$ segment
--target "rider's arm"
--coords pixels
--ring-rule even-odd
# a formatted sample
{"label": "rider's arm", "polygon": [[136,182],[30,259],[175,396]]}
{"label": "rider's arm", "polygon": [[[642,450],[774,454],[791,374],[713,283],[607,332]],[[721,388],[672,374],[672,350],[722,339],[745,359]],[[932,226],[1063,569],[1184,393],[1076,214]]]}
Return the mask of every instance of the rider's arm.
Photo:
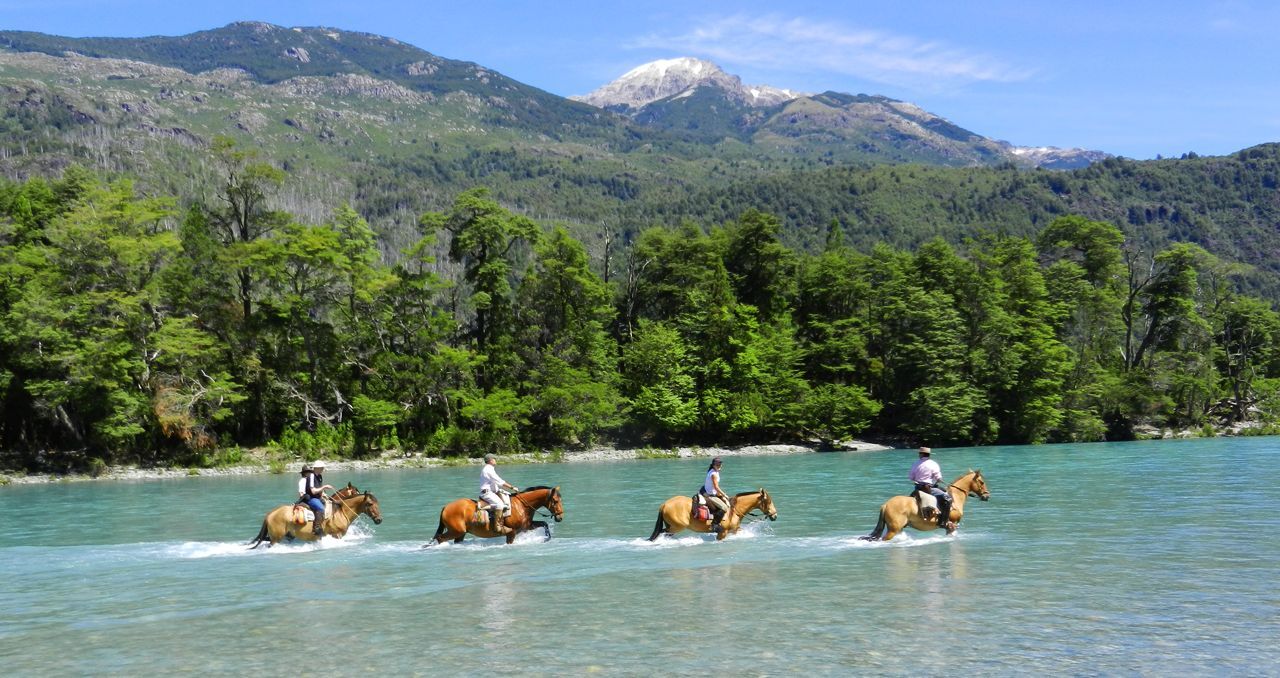
{"label": "rider's arm", "polygon": [[716,495],[722,498],[726,497],[725,493],[721,489],[718,481],[719,477],[718,473],[711,476],[713,486],[716,492]]}

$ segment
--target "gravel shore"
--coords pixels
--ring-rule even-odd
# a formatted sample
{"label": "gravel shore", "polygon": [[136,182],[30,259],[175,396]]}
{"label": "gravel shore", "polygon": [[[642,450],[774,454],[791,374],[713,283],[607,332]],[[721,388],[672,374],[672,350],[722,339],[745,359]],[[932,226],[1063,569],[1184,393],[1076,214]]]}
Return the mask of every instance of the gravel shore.
{"label": "gravel shore", "polygon": [[[503,455],[499,458],[504,464],[535,463],[603,463],[636,459],[782,455],[834,452],[862,452],[895,449],[889,446],[861,441],[843,441],[833,447],[821,448],[814,446],[780,444],[747,446],[732,448],[700,447],[621,449],[602,447],[559,453],[531,453]],[[271,473],[270,466],[265,460],[260,463],[214,468],[141,468],[129,466],[111,466],[95,477],[85,474],[28,474],[10,471],[0,471],[0,486],[7,485],[110,480],[138,481],[183,478],[195,476],[227,476]],[[476,458],[433,458],[414,454],[390,453],[378,458],[363,460],[326,460],[327,472],[370,469],[425,468],[480,464],[483,460]],[[286,473],[295,473],[302,462],[298,460],[286,466]]]}

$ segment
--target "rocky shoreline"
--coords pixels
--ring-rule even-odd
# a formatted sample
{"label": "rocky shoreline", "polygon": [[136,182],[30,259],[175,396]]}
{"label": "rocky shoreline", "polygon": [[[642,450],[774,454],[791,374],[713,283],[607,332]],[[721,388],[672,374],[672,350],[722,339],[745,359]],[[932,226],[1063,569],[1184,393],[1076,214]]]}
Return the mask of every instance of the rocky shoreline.
{"label": "rocky shoreline", "polygon": [[[862,452],[890,450],[893,446],[861,441],[842,441],[831,447],[787,444],[753,445],[733,448],[699,447],[621,449],[605,447],[559,453],[525,453],[500,456],[500,460],[506,464],[545,463],[604,463],[640,459],[708,458],[714,456],[756,456],[843,452]],[[64,482],[103,481],[117,480],[132,481],[158,480],[206,476],[230,476],[273,473],[271,464],[264,459],[257,462],[217,468],[141,468],[134,466],[110,466],[97,475],[81,474],[31,474],[0,470],[0,486]],[[465,465],[479,465],[483,461],[478,458],[436,458],[415,454],[389,453],[377,458],[364,460],[326,460],[326,471],[330,474],[349,470],[447,467]],[[296,472],[301,462],[300,458],[285,469],[286,473]]]}

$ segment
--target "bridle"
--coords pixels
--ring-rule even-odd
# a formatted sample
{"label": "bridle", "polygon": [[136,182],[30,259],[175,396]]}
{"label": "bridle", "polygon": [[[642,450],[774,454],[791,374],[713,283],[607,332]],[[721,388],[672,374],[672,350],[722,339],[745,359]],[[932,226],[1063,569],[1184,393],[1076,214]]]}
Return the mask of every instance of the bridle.
{"label": "bridle", "polygon": [[[545,504],[531,509],[529,507],[529,503],[519,498],[521,493],[531,491],[529,490],[523,490],[511,495],[513,499],[520,499],[522,504],[526,509],[531,518],[538,517],[537,511],[545,509],[553,520],[556,519],[556,515],[550,508],[551,501],[558,496],[558,490],[554,488],[537,488],[540,489],[546,489],[547,493],[547,499]],[[560,514],[562,521],[563,510]]]}
{"label": "bridle", "polygon": [[[762,500],[768,498],[771,504],[771,499],[766,491],[762,490],[756,494],[760,495],[756,505],[746,512],[740,515],[740,519],[748,517],[756,518],[752,522],[758,522],[764,519],[775,519],[770,517],[761,506]],[[759,509],[761,513],[758,515],[754,513]]]}
{"label": "bridle", "polygon": [[[970,497],[970,496],[982,499],[981,493],[973,488],[973,482],[971,481],[964,492],[964,497]],[[975,479],[980,477],[979,472],[973,472],[971,476]],[[955,487],[955,482],[948,485],[947,489],[950,490],[950,488]],[[960,480],[971,475],[967,473],[958,480]]]}

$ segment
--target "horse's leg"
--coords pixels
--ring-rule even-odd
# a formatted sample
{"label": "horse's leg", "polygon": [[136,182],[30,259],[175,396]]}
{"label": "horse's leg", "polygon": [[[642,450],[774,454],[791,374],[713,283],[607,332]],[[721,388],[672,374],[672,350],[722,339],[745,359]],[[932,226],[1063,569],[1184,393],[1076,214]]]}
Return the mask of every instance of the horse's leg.
{"label": "horse's leg", "polygon": [[883,541],[889,541],[906,527],[910,522],[910,515],[906,513],[902,513],[894,514],[886,509],[883,516],[886,526],[886,530],[882,538]]}
{"label": "horse's leg", "polygon": [[275,520],[268,520],[268,531],[271,545],[274,545],[282,541],[288,533],[287,528],[282,520],[277,517]]}

